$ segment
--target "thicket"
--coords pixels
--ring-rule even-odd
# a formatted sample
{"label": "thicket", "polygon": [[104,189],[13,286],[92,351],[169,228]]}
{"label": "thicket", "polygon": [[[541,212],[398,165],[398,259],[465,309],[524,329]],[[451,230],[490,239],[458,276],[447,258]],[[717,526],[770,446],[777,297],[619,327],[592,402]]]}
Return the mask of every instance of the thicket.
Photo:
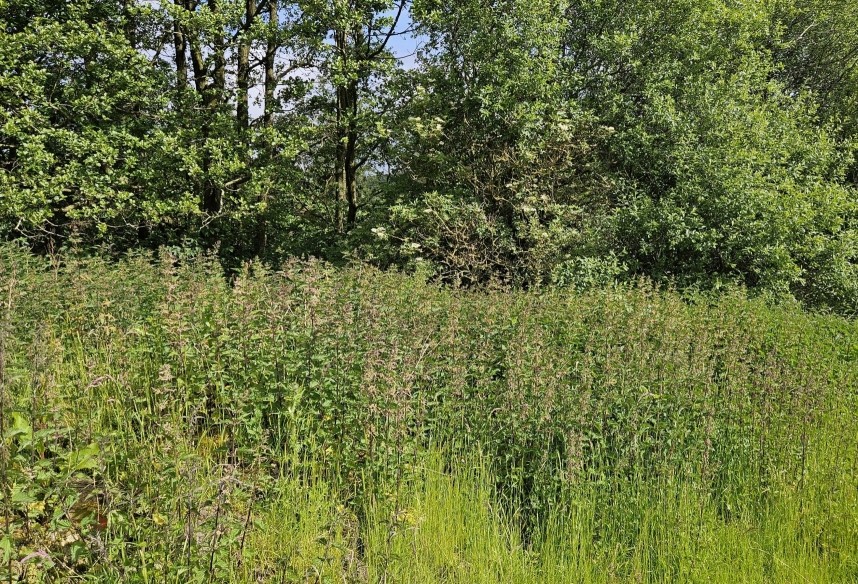
{"label": "thicket", "polygon": [[858,576],[858,402],[858,329],[853,321],[772,306],[736,291],[716,297],[684,297],[643,284],[581,292],[456,291],[426,282],[426,274],[407,276],[363,267],[339,271],[319,262],[294,262],[275,272],[249,265],[228,284],[216,259],[134,256],[114,264],[100,259],[41,258],[6,245],[0,248],[1,575],[47,582],[626,582],[853,582]]}
{"label": "thicket", "polygon": [[858,109],[858,5],[852,0],[379,0],[232,0],[112,1],[6,0],[0,4],[0,239],[23,239],[39,252],[74,247],[110,253],[167,245],[216,252],[230,270],[257,256],[275,265],[290,257],[315,257],[340,264],[357,257],[383,267],[429,270],[437,279],[472,284],[499,281],[530,287],[548,284],[577,287],[647,278],[682,288],[719,289],[739,284],[771,296],[854,314],[858,308],[858,169],[854,156]]}

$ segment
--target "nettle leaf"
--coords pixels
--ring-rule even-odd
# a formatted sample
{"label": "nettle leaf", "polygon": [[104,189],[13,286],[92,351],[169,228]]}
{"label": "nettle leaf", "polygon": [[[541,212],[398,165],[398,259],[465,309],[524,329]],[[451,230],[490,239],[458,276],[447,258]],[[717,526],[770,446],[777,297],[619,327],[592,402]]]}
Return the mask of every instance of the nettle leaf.
{"label": "nettle leaf", "polygon": [[71,452],[66,457],[66,461],[67,469],[70,474],[84,470],[89,470],[98,468],[100,464],[99,458],[100,450],[99,445],[92,443],[85,448]]}
{"label": "nettle leaf", "polygon": [[31,488],[27,485],[12,485],[11,501],[13,504],[26,505],[34,502],[38,500]]}
{"label": "nettle leaf", "polygon": [[32,439],[32,427],[24,414],[17,412],[12,412],[10,417],[12,421],[11,425],[7,431],[6,436],[7,439],[11,439],[20,436],[28,439]]}

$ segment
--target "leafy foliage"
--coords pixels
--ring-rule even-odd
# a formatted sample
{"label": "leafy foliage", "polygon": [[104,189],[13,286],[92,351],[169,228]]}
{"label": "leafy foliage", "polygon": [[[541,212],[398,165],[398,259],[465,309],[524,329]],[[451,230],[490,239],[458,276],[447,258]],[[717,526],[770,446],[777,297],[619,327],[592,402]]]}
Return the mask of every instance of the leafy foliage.
{"label": "leafy foliage", "polygon": [[[817,581],[852,581],[855,573],[855,448],[858,335],[854,322],[749,300],[739,293],[692,302],[645,287],[583,292],[453,292],[411,277],[368,269],[336,270],[318,263],[293,263],[279,273],[244,272],[229,287],[215,260],[133,257],[118,263],[64,258],[53,264],[5,245],[0,250],[0,398],[2,405],[0,574],[104,582],[145,581],[154,574],[196,582],[302,581],[334,576],[358,582],[396,577],[432,581],[434,568],[466,580],[470,569],[495,582],[501,565],[528,580],[533,570],[585,570],[594,581],[665,581],[688,569],[711,581],[713,570],[746,569],[750,579],[791,581],[795,570],[808,570]],[[778,554],[788,568],[729,551],[731,546]]]}
{"label": "leafy foliage", "polygon": [[254,256],[276,266],[288,258],[313,256],[340,264],[355,259],[427,273],[440,281],[472,285],[500,282],[517,286],[570,285],[578,288],[639,278],[690,289],[717,289],[738,284],[767,296],[853,315],[858,307],[854,88],[858,47],[853,4],[839,0],[746,1],[416,0],[287,2],[283,1],[185,0],[161,3],[93,1],[66,3],[9,0],[0,6],[0,117],[0,231],[5,239],[24,239],[41,252],[68,246],[117,252],[164,245],[214,251],[230,271]]}
{"label": "leafy foliage", "polygon": [[[728,281],[853,311],[855,272],[855,195],[842,183],[848,159],[826,127],[816,124],[814,103],[805,95],[792,94],[772,79],[776,66],[764,47],[770,35],[768,14],[764,10],[718,2],[675,2],[656,6],[645,2],[625,4],[610,14],[583,5],[575,15],[585,23],[583,34],[573,26],[570,73],[580,78],[578,89],[611,127],[616,129],[603,143],[612,161],[617,209],[614,216],[617,251],[633,272],[688,285],[710,286]],[[588,27],[598,27],[602,36],[593,39]]]}

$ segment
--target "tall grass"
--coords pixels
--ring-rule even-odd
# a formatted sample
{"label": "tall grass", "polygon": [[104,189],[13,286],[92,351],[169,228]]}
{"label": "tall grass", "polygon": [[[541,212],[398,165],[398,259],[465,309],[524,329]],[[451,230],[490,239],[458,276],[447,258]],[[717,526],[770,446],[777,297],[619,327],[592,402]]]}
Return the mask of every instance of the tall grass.
{"label": "tall grass", "polygon": [[52,262],[0,246],[0,401],[2,524],[0,574],[4,580],[122,582],[838,582],[858,581],[858,325],[847,320],[764,304],[733,291],[719,298],[689,298],[647,287],[570,292],[467,292],[436,288],[416,278],[360,268],[336,271],[317,263],[295,263],[274,274],[250,268],[227,284],[217,266],[204,258],[182,261],[135,256],[118,263],[68,258]]}

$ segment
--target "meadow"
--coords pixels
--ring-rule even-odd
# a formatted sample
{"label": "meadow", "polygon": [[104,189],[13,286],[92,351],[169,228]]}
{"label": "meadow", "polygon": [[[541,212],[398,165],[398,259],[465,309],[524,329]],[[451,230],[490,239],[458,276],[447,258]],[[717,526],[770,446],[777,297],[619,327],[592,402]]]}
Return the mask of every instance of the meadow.
{"label": "meadow", "polygon": [[249,266],[228,280],[215,259],[133,255],[121,260],[39,258],[6,244],[0,252],[0,582],[198,583],[209,582],[537,583],[714,582],[754,583],[857,582],[858,571],[858,323],[751,298],[738,289],[715,296],[681,294],[641,284],[584,291],[453,290],[410,276],[364,268],[336,269],[318,262],[292,262],[275,271]]}

